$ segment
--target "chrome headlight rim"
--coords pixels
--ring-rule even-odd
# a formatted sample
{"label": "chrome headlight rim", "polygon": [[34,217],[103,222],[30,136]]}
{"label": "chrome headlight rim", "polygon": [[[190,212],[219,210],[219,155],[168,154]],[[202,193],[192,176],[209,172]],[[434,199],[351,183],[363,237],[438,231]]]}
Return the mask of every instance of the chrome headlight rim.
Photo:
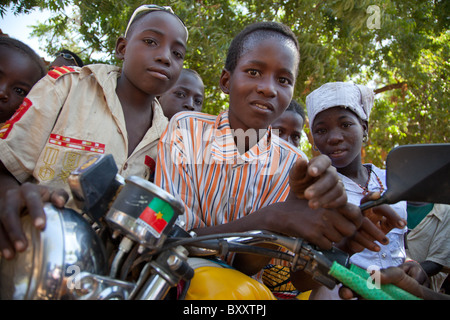
{"label": "chrome headlight rim", "polygon": [[106,274],[106,255],[104,247],[96,233],[85,219],[77,212],[67,208],[59,209],[50,204],[45,204],[44,209],[46,216],[46,226],[43,231],[39,231],[32,225],[31,218],[27,215],[22,218],[22,223],[29,245],[25,252],[17,254],[13,260],[0,259],[0,299],[15,300],[39,300],[72,299],[71,290],[74,286],[73,282],[77,274],[84,271],[100,274]]}

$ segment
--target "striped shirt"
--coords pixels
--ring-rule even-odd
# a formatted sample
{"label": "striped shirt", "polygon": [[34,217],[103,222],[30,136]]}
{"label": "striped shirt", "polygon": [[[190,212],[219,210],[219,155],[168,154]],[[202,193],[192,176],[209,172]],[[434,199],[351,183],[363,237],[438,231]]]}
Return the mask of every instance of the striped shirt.
{"label": "striped shirt", "polygon": [[171,120],[158,145],[158,163],[155,175],[155,183],[185,204],[184,222],[186,230],[227,223],[243,217],[271,204],[285,200],[289,192],[288,174],[298,157],[307,157],[299,149],[289,144],[271,132],[270,128],[252,148],[243,154],[239,153],[229,121],[228,110],[217,116],[194,112],[182,112],[175,115]]}

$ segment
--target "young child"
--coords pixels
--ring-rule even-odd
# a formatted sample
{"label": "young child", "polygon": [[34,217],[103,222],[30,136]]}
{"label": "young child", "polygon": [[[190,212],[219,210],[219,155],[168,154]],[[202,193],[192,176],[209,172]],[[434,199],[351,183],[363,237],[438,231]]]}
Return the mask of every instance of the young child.
{"label": "young child", "polygon": [[300,142],[305,120],[306,115],[303,107],[296,101],[292,100],[288,107],[283,114],[279,117],[271,124],[273,132],[283,139],[287,141],[293,145],[299,147]]}
{"label": "young child", "polygon": [[36,227],[42,228],[46,225],[41,202],[51,200],[57,205],[62,206],[65,199],[55,192],[50,193],[50,188],[67,188],[66,180],[71,171],[95,154],[112,154],[119,169],[119,173],[124,176],[136,175],[145,178],[150,176],[157,153],[157,143],[168,122],[156,98],[175,84],[182,69],[188,34],[183,22],[168,8],[151,5],[145,5],[138,8],[131,17],[124,37],[120,37],[116,44],[116,56],[123,61],[123,68],[106,65],[89,65],[82,68],[61,67],[49,72],[31,91],[18,111],[1,130],[0,148],[1,172],[0,180],[2,208],[0,215],[0,247],[5,258],[13,258],[14,250],[23,251],[27,244],[18,219],[20,210],[27,206]]}
{"label": "young child", "polygon": [[55,59],[50,63],[49,70],[53,70],[57,67],[68,66],[72,66],[83,67],[84,65],[83,61],[82,60],[78,55],[71,51],[66,49],[63,49],[55,55]]}
{"label": "young child", "polygon": [[189,69],[183,69],[179,78],[175,85],[171,89],[164,93],[158,98],[165,115],[169,120],[177,113],[183,111],[195,111],[200,112],[203,106],[204,94],[204,85],[201,77],[196,71]]}
{"label": "young child", "polygon": [[37,81],[46,75],[46,66],[40,57],[26,44],[16,39],[4,36],[0,36],[0,127],[12,116],[19,107],[25,97]]}
{"label": "young child", "polygon": [[[385,172],[372,164],[363,164],[361,158],[361,149],[368,136],[368,121],[374,100],[374,92],[365,86],[342,82],[326,83],[306,97],[307,112],[310,120],[310,126],[315,145],[321,153],[329,157],[343,182],[346,190],[349,202],[358,205],[369,192],[382,192],[386,190]],[[381,245],[378,252],[367,250],[354,254],[351,258],[351,262],[365,269],[374,265],[384,269],[388,267],[401,265],[405,259],[404,236],[407,228],[394,228],[387,235],[390,243]],[[400,202],[390,206],[403,220],[404,225],[406,221],[406,202]],[[333,294],[327,295],[328,289],[323,288],[321,293],[314,294],[315,297],[326,298],[332,298]],[[384,222],[380,226],[384,228]]]}
{"label": "young child", "polygon": [[[185,203],[185,214],[183,220],[186,230],[194,230],[198,235],[255,230],[266,230],[301,237],[324,248],[329,248],[344,237],[354,234],[361,221],[360,208],[346,204],[346,196],[327,157],[321,156],[311,160],[309,164],[300,150],[276,136],[268,129],[271,123],[282,114],[291,101],[299,64],[298,40],[288,27],[274,22],[264,22],[250,25],[234,38],[229,49],[225,66],[220,78],[220,86],[223,92],[229,95],[229,109],[217,116],[187,112],[179,113],[172,118],[159,143],[157,169],[155,175],[155,183]],[[235,256],[233,266],[247,274],[258,273],[268,260],[253,256]],[[367,246],[375,250],[375,244],[371,242]],[[321,209],[326,203],[329,209]]]}

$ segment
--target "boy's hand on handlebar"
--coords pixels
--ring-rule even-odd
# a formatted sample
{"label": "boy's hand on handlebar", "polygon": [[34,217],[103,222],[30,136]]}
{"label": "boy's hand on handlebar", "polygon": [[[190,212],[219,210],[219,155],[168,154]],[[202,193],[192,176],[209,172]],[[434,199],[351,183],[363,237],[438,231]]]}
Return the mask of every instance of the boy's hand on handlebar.
{"label": "boy's hand on handlebar", "polygon": [[337,208],[343,206],[347,203],[347,196],[342,183],[338,176],[336,169],[331,165],[331,161],[326,155],[320,155],[308,161],[301,158],[296,161],[290,172],[289,181],[291,190],[291,194],[295,195],[298,199],[307,199],[309,205],[312,209],[316,209],[320,207],[327,208]]}
{"label": "boy's hand on handlebar", "polygon": [[22,213],[27,213],[30,215],[34,225],[37,229],[42,230],[45,228],[46,218],[43,208],[45,202],[50,202],[58,208],[62,208],[68,200],[68,193],[61,189],[57,190],[52,190],[46,187],[37,185],[32,183],[24,183],[18,187],[8,190],[3,198],[0,202],[0,249],[3,256],[7,259],[13,259],[15,252],[23,252],[28,246],[27,240],[22,228],[20,218]]}
{"label": "boy's hand on handlebar", "polygon": [[302,238],[309,242],[314,244],[323,249],[330,249],[333,245],[333,243],[341,241],[344,237],[348,237],[355,233],[360,224],[361,215],[358,207],[353,205],[349,204],[339,209],[324,209],[326,208],[311,209],[305,200],[295,199],[275,204],[279,209],[272,220],[276,226],[276,229],[268,228],[280,233]]}

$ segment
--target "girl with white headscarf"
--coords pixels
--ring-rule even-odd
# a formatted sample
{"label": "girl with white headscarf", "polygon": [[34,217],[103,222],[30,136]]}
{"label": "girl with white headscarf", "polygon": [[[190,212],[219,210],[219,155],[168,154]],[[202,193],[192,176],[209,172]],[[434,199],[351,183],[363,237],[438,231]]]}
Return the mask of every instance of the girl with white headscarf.
{"label": "girl with white headscarf", "polygon": [[[373,192],[383,193],[386,188],[385,171],[372,164],[362,164],[361,150],[368,137],[368,121],[374,101],[374,92],[365,86],[342,82],[335,82],[325,84],[307,96],[306,101],[307,112],[310,122],[309,123],[315,146],[321,153],[328,155],[338,172],[347,192],[349,202],[358,205],[367,194]],[[379,244],[381,248],[379,252],[370,251],[366,249],[351,256],[351,262],[365,269],[372,268],[384,269],[388,267],[401,265],[406,259],[404,240],[406,228],[401,229],[393,229],[387,233],[388,244]],[[338,298],[337,291],[331,291],[323,287],[311,293],[311,298],[320,299],[331,299]],[[407,215],[405,201],[390,206],[396,211],[398,215],[406,221]]]}

